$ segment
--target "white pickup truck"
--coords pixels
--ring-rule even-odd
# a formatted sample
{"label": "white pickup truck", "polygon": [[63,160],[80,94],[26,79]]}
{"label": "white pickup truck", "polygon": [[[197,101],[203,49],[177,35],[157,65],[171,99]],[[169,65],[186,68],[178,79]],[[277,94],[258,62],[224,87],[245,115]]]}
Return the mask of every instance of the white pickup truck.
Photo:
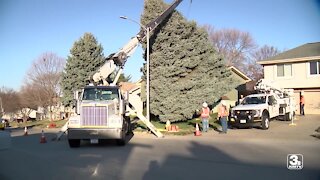
{"label": "white pickup truck", "polygon": [[293,118],[294,113],[294,109],[292,105],[293,101],[288,97],[280,97],[276,94],[270,93],[271,94],[264,93],[262,94],[253,94],[245,97],[238,106],[233,107],[231,111],[230,117],[232,122],[231,125],[238,127],[244,126],[248,127],[257,126],[261,126],[261,128],[265,130],[269,128],[270,124],[270,120],[274,118],[278,119],[289,120]]}

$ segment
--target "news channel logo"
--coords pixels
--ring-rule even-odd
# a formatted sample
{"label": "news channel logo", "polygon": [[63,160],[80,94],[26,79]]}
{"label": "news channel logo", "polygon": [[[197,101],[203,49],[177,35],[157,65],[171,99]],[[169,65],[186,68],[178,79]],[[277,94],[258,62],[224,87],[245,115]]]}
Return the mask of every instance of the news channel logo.
{"label": "news channel logo", "polygon": [[301,170],[303,167],[303,155],[301,154],[288,154],[287,157],[287,168],[290,170]]}

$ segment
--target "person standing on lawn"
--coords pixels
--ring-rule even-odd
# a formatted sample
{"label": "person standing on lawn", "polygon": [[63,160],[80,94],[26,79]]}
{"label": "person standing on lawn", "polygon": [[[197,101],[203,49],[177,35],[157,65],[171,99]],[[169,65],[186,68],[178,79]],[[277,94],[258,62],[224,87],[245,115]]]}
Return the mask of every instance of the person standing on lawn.
{"label": "person standing on lawn", "polygon": [[222,132],[219,133],[224,134],[228,133],[227,132],[227,119],[229,115],[229,112],[227,108],[226,103],[225,101],[222,101],[218,111],[218,117],[220,120],[222,128]]}
{"label": "person standing on lawn", "polygon": [[202,130],[203,132],[207,132],[209,128],[209,120],[210,108],[209,108],[207,103],[205,101],[202,105],[201,115],[202,123]]}

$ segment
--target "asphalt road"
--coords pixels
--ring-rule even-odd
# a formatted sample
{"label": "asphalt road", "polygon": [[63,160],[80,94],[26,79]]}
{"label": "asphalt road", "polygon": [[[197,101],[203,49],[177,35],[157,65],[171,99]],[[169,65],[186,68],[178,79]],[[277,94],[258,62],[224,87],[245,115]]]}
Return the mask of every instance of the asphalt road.
{"label": "asphalt road", "polygon": [[[5,150],[0,150],[0,180],[15,179],[34,180],[55,179],[137,179],[214,179],[320,179],[320,140],[311,136],[320,125],[320,116],[310,116],[300,117],[296,122],[297,126],[289,126],[289,122],[272,121],[269,130],[251,129],[231,129],[226,135],[211,131],[201,136],[167,136],[161,140],[149,134],[136,133],[124,147],[119,147],[112,141],[102,145],[96,145],[83,142],[80,148],[70,149],[65,136],[59,141],[51,141],[57,130],[53,129],[46,130],[46,138],[48,142],[44,144],[39,143],[41,135],[40,129],[31,129],[28,136],[23,136],[23,129],[11,131],[12,141],[12,148]],[[303,170],[287,170],[287,154],[303,154]]]}

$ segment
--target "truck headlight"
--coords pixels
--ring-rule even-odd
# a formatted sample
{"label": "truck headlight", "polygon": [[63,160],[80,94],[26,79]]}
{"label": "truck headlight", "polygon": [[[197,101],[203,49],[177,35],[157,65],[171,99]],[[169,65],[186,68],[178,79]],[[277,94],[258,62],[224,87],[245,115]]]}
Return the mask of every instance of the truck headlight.
{"label": "truck headlight", "polygon": [[260,115],[260,110],[254,110],[253,109],[252,114],[254,117],[259,117]]}

